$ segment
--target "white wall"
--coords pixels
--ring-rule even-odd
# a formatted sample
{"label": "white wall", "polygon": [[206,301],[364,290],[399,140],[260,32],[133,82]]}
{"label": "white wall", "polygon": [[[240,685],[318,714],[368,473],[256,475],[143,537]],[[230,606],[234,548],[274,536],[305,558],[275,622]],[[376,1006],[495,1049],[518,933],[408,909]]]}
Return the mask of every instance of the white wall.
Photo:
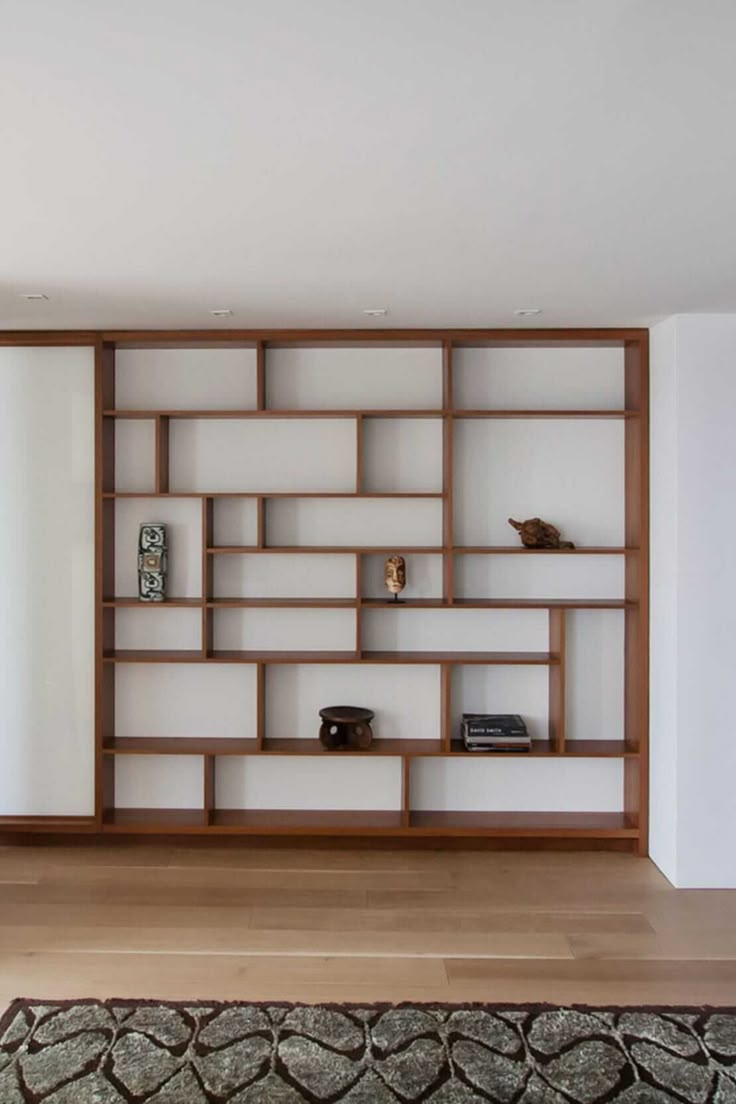
{"label": "white wall", "polygon": [[733,429],[736,406],[736,315],[694,315],[672,318],[652,330],[652,399],[651,456],[652,528],[651,721],[652,743],[652,857],[676,886],[736,888],[736,742],[732,728],[736,702],[736,586],[734,582],[736,436]]}
{"label": "white wall", "polygon": [[87,815],[93,813],[94,541],[94,477],[93,351],[80,348],[0,348],[0,517],[2,524],[0,555],[0,815]]}

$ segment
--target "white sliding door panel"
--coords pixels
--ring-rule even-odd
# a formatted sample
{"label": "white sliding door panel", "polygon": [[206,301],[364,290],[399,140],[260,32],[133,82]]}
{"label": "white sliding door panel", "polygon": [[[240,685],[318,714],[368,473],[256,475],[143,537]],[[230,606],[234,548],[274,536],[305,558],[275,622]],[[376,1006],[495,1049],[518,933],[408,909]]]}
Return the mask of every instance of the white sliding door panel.
{"label": "white sliding door panel", "polygon": [[92,348],[5,348],[0,349],[0,514],[5,539],[0,544],[0,703],[0,815],[91,815],[94,810],[94,377],[94,357]]}

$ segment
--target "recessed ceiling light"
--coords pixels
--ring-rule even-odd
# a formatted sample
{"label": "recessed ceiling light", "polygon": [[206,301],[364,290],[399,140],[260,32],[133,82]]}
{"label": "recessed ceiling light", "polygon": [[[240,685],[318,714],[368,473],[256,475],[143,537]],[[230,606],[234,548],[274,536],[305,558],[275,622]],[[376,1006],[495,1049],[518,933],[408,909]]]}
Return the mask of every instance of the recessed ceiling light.
{"label": "recessed ceiling light", "polygon": [[542,313],[542,308],[519,308],[514,310],[514,315],[521,317],[533,316],[538,315]]}
{"label": "recessed ceiling light", "polygon": [[364,309],[362,313],[367,316],[376,317],[385,316],[389,313],[387,308],[382,307],[380,308],[370,308]]}
{"label": "recessed ceiling light", "polygon": [[223,318],[228,317],[233,315],[233,311],[228,308],[220,308],[216,309],[213,309],[208,312],[214,317]]}
{"label": "recessed ceiling light", "polygon": [[20,297],[28,301],[48,301],[49,297],[43,293],[37,292],[35,293],[21,293]]}

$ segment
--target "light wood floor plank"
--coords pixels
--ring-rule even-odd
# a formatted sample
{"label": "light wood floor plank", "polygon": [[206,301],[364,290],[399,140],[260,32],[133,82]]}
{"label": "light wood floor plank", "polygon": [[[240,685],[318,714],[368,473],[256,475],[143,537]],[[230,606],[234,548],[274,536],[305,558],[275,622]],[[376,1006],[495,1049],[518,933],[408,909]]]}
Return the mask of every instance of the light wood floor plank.
{"label": "light wood floor plank", "polygon": [[595,1003],[736,1003],[736,891],[675,891],[651,863],[626,854],[594,853],[301,849],[284,847],[131,845],[118,841],[107,845],[0,847],[0,1005],[19,995],[50,999],[121,996],[179,999],[342,1001],[535,1001]]}

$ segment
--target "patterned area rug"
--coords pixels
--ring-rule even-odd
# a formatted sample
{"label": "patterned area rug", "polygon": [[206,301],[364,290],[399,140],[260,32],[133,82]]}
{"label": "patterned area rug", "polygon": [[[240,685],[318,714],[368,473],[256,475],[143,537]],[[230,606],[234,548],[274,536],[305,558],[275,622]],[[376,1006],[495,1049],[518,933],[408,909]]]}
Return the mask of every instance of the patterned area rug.
{"label": "patterned area rug", "polygon": [[439,1006],[231,1004],[134,1002],[122,1000],[45,1003],[18,999],[0,1021],[0,1103],[7,1104],[294,1104],[300,1102],[367,1104],[467,1104],[490,1101],[499,1104],[736,1104],[736,1011],[721,1009],[613,1009],[573,1007],[489,1005]]}

